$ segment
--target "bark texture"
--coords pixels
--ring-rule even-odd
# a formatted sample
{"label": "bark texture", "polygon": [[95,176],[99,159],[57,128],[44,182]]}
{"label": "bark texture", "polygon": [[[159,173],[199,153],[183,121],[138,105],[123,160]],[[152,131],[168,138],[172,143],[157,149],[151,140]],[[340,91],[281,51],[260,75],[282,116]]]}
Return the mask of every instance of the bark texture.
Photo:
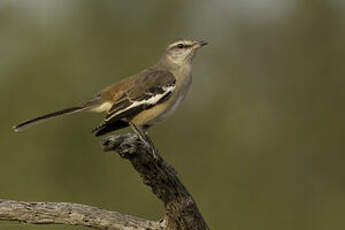
{"label": "bark texture", "polygon": [[[17,221],[25,223],[38,224],[60,224],[77,225],[96,228],[94,229],[107,230],[105,229],[114,230],[155,230],[162,229],[159,222],[146,220],[141,218],[126,215],[113,211],[109,211],[85,205],[69,203],[43,202],[30,202],[6,200],[0,200],[0,220],[11,221]],[[1,222],[0,225],[0,230],[1,229]]]}
{"label": "bark texture", "polygon": [[165,216],[164,221],[166,229],[173,230],[177,229],[186,230],[204,230],[209,229],[206,223],[201,215],[196,203],[185,187],[179,179],[174,168],[164,161],[158,152],[156,154],[158,159],[155,159],[149,147],[143,144],[136,135],[130,134],[119,136],[111,136],[106,138],[103,144],[105,151],[115,150],[121,157],[128,159],[132,164],[135,169],[140,175],[144,183],[152,188],[153,193],[164,203],[165,209]]}
{"label": "bark texture", "polygon": [[102,144],[104,151],[116,151],[123,158],[128,159],[139,174],[143,180],[143,183],[151,187],[154,195],[164,203],[165,211],[165,216],[161,222],[148,220],[137,217],[126,215],[113,211],[109,211],[85,205],[68,203],[44,202],[29,202],[6,200],[0,200],[0,220],[15,221],[36,224],[63,224],[87,226],[95,229],[124,230],[156,230],[160,229],[173,230],[208,230],[209,228],[200,213],[194,200],[179,179],[175,170],[166,162],[162,158],[158,152],[156,152],[156,159],[152,153],[152,148],[146,145],[134,134],[126,134],[106,137]]}

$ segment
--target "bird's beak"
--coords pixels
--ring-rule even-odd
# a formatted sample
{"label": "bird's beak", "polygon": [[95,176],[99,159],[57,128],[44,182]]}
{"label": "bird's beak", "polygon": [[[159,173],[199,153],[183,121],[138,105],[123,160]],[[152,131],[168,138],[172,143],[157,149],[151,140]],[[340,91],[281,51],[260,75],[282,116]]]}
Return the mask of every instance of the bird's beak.
{"label": "bird's beak", "polygon": [[200,47],[202,47],[207,45],[209,43],[205,41],[198,41],[199,48]]}
{"label": "bird's beak", "polygon": [[195,41],[194,46],[193,44],[194,49],[198,49],[202,47],[207,45],[208,43],[209,42],[201,41]]}

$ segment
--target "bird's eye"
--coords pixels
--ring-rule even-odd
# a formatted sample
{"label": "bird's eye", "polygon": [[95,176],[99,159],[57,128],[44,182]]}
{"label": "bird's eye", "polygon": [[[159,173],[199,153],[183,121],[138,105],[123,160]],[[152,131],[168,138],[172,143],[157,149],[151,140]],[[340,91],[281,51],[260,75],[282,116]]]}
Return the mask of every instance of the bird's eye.
{"label": "bird's eye", "polygon": [[178,44],[177,47],[181,49],[185,47],[184,46],[181,42],[181,44]]}

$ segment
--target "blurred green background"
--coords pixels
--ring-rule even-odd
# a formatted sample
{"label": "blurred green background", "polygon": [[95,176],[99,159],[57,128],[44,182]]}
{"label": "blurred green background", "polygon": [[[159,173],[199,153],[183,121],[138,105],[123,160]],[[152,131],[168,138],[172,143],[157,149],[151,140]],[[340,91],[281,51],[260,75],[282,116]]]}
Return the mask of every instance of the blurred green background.
{"label": "blurred green background", "polygon": [[[165,159],[175,167],[183,181],[196,200],[202,213],[211,229],[262,230],[315,229],[345,229],[345,99],[345,2],[341,0],[197,0],[189,1],[129,0],[125,1],[61,0],[0,0],[0,146],[0,198],[33,201],[60,201],[82,203],[158,220],[163,214],[163,206],[143,183],[128,162],[111,153],[102,152],[98,140],[89,132],[103,117],[98,114],[79,114],[51,121],[21,133],[13,133],[11,126],[26,119],[83,102],[91,97],[101,88],[139,71],[155,62],[169,42],[180,37],[209,40],[209,46],[201,50],[194,62],[192,90],[179,110],[165,123],[152,129],[151,136]],[[30,225],[16,223],[0,222],[0,229],[16,230],[87,229],[82,227]]]}

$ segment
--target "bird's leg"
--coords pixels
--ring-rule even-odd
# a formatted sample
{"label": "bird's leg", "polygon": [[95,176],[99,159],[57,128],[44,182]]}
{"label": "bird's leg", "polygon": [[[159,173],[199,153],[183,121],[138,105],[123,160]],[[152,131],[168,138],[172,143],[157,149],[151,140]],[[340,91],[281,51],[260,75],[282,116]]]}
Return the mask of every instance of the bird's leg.
{"label": "bird's leg", "polygon": [[156,160],[158,159],[158,155],[159,153],[152,141],[149,135],[148,134],[147,130],[145,131],[142,130],[145,135],[146,139],[147,143],[148,142],[152,149],[153,155]]}
{"label": "bird's leg", "polygon": [[157,151],[150,138],[144,130],[140,127],[129,121],[128,123],[129,123],[131,127],[134,131],[144,143],[150,147],[152,151],[154,159],[158,159],[157,152]]}

